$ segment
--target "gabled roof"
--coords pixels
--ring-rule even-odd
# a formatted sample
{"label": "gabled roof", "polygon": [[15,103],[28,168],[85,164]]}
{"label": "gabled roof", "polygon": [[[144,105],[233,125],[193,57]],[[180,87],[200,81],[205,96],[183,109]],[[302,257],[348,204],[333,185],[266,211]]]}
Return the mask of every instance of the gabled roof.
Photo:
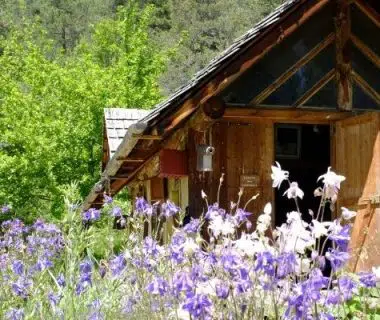
{"label": "gabled roof", "polygon": [[128,128],[142,118],[148,115],[150,112],[149,110],[137,109],[113,108],[105,108],[104,111],[104,117],[106,133],[106,137],[108,142],[108,146],[110,154],[110,159],[112,158],[127,132]]}

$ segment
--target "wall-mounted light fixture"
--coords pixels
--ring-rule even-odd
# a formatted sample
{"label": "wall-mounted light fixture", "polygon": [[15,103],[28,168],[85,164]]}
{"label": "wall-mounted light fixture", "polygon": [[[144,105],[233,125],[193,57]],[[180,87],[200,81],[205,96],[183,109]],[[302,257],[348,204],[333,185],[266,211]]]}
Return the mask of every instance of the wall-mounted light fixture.
{"label": "wall-mounted light fixture", "polygon": [[212,159],[213,155],[215,152],[215,148],[209,145],[203,144],[197,146],[197,171],[206,172],[212,171]]}

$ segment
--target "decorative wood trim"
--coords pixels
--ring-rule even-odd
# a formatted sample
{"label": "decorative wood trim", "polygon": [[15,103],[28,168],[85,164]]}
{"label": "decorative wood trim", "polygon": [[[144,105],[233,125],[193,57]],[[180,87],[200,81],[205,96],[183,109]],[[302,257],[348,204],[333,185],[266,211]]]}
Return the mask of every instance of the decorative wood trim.
{"label": "decorative wood trim", "polygon": [[352,76],[356,84],[367,94],[377,103],[380,105],[380,94],[374,89],[357,73],[353,70],[352,72]]}
{"label": "decorative wood trim", "polygon": [[117,159],[118,161],[127,162],[138,163],[146,161],[143,159],[133,159],[126,157],[118,157]]}
{"label": "decorative wood trim", "polygon": [[335,69],[332,69],[326,74],[315,84],[296,101],[293,106],[296,107],[304,105],[306,103],[328,83],[334,78],[335,74]]}
{"label": "decorative wood trim", "polygon": [[229,121],[250,122],[260,120],[258,121],[268,120],[274,122],[301,123],[303,122],[312,123],[328,123],[353,116],[353,112],[324,111],[318,111],[295,108],[290,106],[285,110],[262,109],[242,108],[227,108],[223,120]]}
{"label": "decorative wood trim", "polygon": [[256,97],[249,103],[253,105],[257,105],[261,103],[276,90],[280,87],[292,76],[302,67],[312,60],[315,57],[324,49],[333,42],[336,34],[332,33],[319,43],[313,48],[303,57],[299,60],[282,74],[271,84],[256,96]]}
{"label": "decorative wood trim", "polygon": [[352,34],[351,35],[351,39],[354,45],[371,61],[376,67],[380,69],[380,57],[365,44],[359,38]]}
{"label": "decorative wood trim", "polygon": [[362,0],[355,0],[355,3],[364,14],[367,15],[370,20],[379,28],[380,26],[380,14],[376,12],[373,8],[368,5],[368,3]]}
{"label": "decorative wood trim", "polygon": [[336,0],[336,7],[335,25],[336,39],[336,65],[337,99],[338,108],[345,111],[352,110],[352,91],[351,66],[350,47],[349,43],[351,30],[350,3],[346,0]]}
{"label": "decorative wood trim", "polygon": [[153,135],[141,135],[136,134],[132,135],[133,137],[138,139],[141,140],[162,140],[162,137],[161,136]]}

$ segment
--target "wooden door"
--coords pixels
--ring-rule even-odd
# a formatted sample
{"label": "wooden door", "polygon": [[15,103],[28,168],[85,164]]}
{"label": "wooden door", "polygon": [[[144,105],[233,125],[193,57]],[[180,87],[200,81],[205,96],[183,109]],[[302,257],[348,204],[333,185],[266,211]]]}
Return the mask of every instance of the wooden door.
{"label": "wooden door", "polygon": [[211,195],[216,198],[220,175],[224,173],[224,182],[220,194],[220,201],[222,206],[228,209],[231,201],[237,202],[239,190],[243,186],[243,195],[239,206],[244,208],[244,204],[254,195],[259,193],[257,200],[253,201],[247,206],[247,210],[253,213],[252,218],[253,226],[255,226],[256,218],[262,211],[265,204],[272,201],[273,197],[273,192],[270,174],[274,156],[273,147],[273,124],[269,122],[260,122],[247,124],[241,123],[232,123],[222,122],[214,125],[212,129],[213,144],[216,148],[214,163],[215,164],[210,185],[212,186]]}
{"label": "wooden door", "polygon": [[335,170],[346,177],[341,189],[337,211],[340,215],[340,207],[346,207],[357,211],[357,216],[354,222],[350,247],[352,251],[352,256],[350,267],[353,270],[369,270],[372,266],[380,264],[380,213],[379,200],[376,196],[380,194],[380,113],[368,113],[336,122],[335,131]]}

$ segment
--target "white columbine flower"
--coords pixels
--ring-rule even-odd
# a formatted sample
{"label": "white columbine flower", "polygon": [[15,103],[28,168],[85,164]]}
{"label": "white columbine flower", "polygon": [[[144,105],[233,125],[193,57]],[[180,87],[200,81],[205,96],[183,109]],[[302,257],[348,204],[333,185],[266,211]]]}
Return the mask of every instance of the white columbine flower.
{"label": "white columbine flower", "polygon": [[287,180],[289,176],[289,172],[287,171],[282,170],[280,165],[277,161],[276,163],[276,166],[271,166],[272,172],[271,177],[273,181],[272,187],[275,188],[280,188],[281,184],[284,180]]}
{"label": "white columbine flower", "polygon": [[325,195],[327,199],[331,199],[332,202],[335,202],[337,200],[337,196],[338,192],[340,189],[340,184],[346,179],[345,177],[341,175],[337,175],[335,172],[331,171],[331,167],[329,167],[327,173],[326,173],[318,178],[317,181],[322,180],[323,183],[325,187]]}
{"label": "white columbine flower", "polygon": [[189,255],[193,255],[192,254],[199,249],[199,245],[191,238],[187,238],[185,243],[183,245],[184,252]]}
{"label": "white columbine flower", "polygon": [[285,192],[283,195],[287,195],[288,199],[293,199],[297,198],[297,197],[301,199],[304,197],[304,193],[299,187],[297,182],[292,182],[290,185],[290,186]]}
{"label": "white columbine flower", "polygon": [[328,233],[328,231],[332,223],[330,222],[320,222],[316,220],[312,220],[312,222],[313,226],[311,227],[313,236],[317,239],[321,237],[322,236],[326,236]]}
{"label": "white columbine flower", "polygon": [[344,207],[340,208],[342,209],[342,218],[345,220],[350,220],[358,214],[354,211],[352,211]]}
{"label": "white columbine flower", "polygon": [[225,236],[230,235],[228,234],[233,234],[235,230],[235,226],[232,219],[225,219],[224,220],[222,216],[217,216],[210,222],[209,229],[212,230],[213,234],[216,238],[221,234]]}
{"label": "white columbine flower", "polygon": [[265,206],[263,211],[264,211],[265,214],[270,215],[272,211],[272,206],[270,202],[268,202]]}

